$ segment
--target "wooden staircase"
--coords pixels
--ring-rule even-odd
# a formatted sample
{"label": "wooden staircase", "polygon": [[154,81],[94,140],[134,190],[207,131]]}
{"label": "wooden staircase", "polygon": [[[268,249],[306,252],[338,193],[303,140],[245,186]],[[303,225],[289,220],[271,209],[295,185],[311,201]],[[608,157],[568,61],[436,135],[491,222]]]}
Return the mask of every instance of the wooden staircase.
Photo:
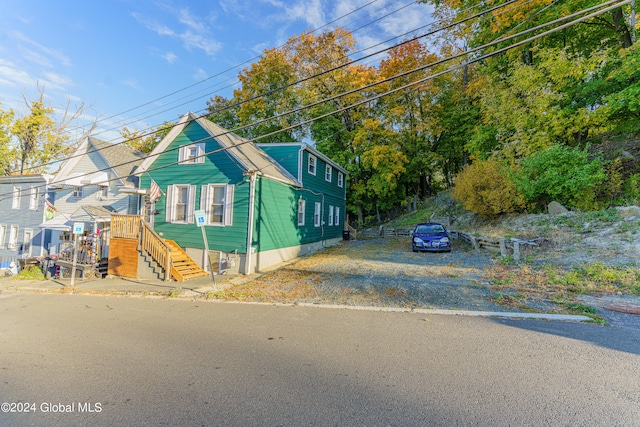
{"label": "wooden staircase", "polygon": [[170,246],[171,270],[171,276],[178,282],[184,282],[191,279],[208,275],[208,273],[200,268],[190,256],[185,252],[182,249],[175,241],[169,240],[163,240]]}

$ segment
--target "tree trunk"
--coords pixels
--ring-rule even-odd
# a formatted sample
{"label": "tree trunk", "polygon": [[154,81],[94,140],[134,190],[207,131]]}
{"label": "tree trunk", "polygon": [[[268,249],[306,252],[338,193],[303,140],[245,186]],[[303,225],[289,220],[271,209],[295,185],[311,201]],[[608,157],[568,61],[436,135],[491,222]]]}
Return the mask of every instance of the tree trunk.
{"label": "tree trunk", "polygon": [[628,27],[626,24],[622,10],[622,8],[617,8],[619,9],[615,9],[611,12],[614,26],[617,34],[622,45],[622,47],[626,49],[632,45],[632,41],[630,32]]}

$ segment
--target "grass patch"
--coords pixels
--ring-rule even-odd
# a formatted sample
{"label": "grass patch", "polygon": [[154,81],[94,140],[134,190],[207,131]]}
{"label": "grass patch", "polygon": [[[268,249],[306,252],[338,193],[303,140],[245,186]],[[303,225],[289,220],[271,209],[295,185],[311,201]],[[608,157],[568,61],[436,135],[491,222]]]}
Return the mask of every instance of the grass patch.
{"label": "grass patch", "polygon": [[281,302],[286,301],[295,301],[301,299],[312,297],[316,292],[315,285],[321,281],[317,274],[312,272],[299,270],[294,267],[289,267],[265,275],[250,282],[241,285],[237,285],[227,289],[207,294],[206,299],[217,299],[237,301]]}
{"label": "grass patch", "polygon": [[41,269],[37,266],[28,266],[20,271],[17,275],[13,276],[12,279],[17,280],[45,280],[45,277]]}

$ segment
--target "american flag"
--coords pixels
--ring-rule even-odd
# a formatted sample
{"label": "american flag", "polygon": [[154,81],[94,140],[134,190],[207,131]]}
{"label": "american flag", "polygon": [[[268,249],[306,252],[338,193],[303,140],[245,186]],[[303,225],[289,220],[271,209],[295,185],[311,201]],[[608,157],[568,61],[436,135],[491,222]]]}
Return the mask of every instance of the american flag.
{"label": "american flag", "polygon": [[158,185],[154,180],[151,180],[151,184],[149,196],[149,199],[152,203],[160,197],[161,193],[160,187]]}
{"label": "american flag", "polygon": [[46,209],[50,210],[52,212],[57,212],[57,210],[53,204],[47,199],[45,199]]}

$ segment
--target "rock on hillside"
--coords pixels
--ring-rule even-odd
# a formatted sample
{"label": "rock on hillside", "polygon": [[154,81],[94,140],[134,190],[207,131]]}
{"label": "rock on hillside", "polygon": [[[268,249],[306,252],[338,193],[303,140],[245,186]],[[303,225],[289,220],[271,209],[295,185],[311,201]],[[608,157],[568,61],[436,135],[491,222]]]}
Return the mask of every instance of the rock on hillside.
{"label": "rock on hillside", "polygon": [[637,265],[640,261],[640,206],[614,208],[597,212],[569,212],[557,215],[537,214],[506,216],[493,223],[483,224],[466,217],[459,218],[452,227],[488,237],[514,237],[524,239],[545,238],[545,245],[534,253],[534,259],[559,265],[567,268],[584,263],[603,263],[609,265]]}

